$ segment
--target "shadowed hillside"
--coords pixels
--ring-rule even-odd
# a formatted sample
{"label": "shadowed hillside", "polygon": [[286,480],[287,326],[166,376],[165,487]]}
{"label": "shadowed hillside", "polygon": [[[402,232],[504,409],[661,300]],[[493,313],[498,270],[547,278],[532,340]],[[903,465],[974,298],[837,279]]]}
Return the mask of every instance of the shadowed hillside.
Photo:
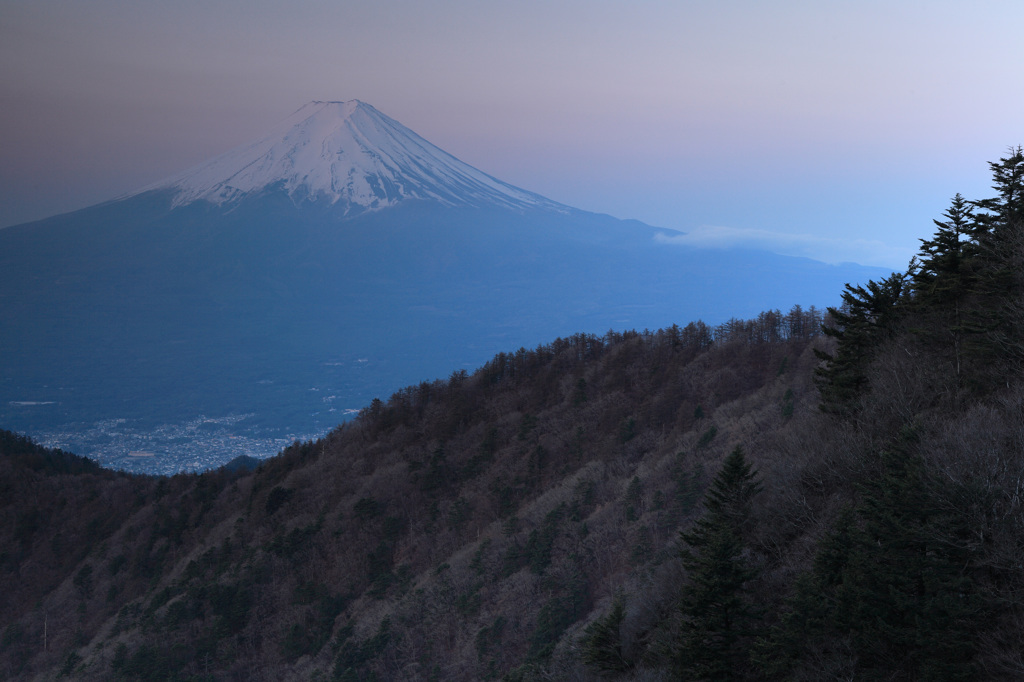
{"label": "shadowed hillside", "polygon": [[[795,310],[787,316],[768,314],[750,323],[736,321],[715,330],[699,324],[653,332],[572,337],[538,349],[498,356],[478,371],[405,389],[318,442],[297,444],[250,474],[221,472],[158,479],[99,472],[63,473],[29,468],[20,457],[5,456],[6,505],[5,572],[22,583],[4,602],[4,661],[13,676],[67,664],[80,677],[104,678],[113,670],[128,679],[160,679],[172,673],[188,678],[209,668],[248,677],[352,671],[361,680],[372,671],[385,680],[412,665],[428,677],[436,665],[442,678],[498,677],[521,664],[548,664],[559,639],[586,621],[590,613],[631,582],[673,570],[675,534],[698,512],[701,495],[724,452],[738,442],[752,443],[792,421],[790,413],[814,410],[809,342],[818,324],[817,313]],[[30,565],[49,565],[53,575],[34,575]]]}

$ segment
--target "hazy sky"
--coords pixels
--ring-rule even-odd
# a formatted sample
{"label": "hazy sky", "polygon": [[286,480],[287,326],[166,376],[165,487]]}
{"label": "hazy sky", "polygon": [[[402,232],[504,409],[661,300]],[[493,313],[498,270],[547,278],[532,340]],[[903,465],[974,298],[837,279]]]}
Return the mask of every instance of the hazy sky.
{"label": "hazy sky", "polygon": [[831,261],[851,260],[902,268],[957,191],[972,199],[989,196],[989,162],[1024,140],[1024,2],[859,0],[689,2],[416,0],[271,0],[0,0],[0,226],[85,207],[150,184],[258,136],[308,101],[362,99],[468,163],[513,184],[577,207],[686,231],[698,243],[747,243]]}

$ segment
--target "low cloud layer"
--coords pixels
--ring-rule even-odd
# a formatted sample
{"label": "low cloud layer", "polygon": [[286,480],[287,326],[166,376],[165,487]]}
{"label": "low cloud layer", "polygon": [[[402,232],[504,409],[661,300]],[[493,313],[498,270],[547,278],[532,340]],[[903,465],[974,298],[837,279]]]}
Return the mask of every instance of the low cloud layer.
{"label": "low cloud layer", "polygon": [[679,235],[662,233],[655,237],[660,243],[712,249],[745,248],[763,250],[785,255],[803,257],[834,264],[845,262],[888,267],[898,270],[905,269],[914,252],[909,248],[893,246],[876,240],[858,239],[853,240],[809,234],[783,233],[760,229],[704,225]]}

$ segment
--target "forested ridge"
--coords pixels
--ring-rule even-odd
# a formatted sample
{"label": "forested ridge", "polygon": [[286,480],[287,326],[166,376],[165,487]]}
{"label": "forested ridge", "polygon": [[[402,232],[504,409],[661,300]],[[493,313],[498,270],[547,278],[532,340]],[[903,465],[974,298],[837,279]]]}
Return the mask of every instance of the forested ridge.
{"label": "forested ridge", "polygon": [[1024,383],[1024,154],[1017,148],[991,166],[996,197],[972,202],[957,195],[906,272],[844,290],[840,309],[773,311],[713,328],[698,322],[656,331],[579,335],[496,357],[479,369],[401,390],[315,442],[298,443],[256,468],[163,478],[128,476],[4,431],[0,443],[0,580],[0,674],[9,679],[235,680],[622,679],[626,680],[1015,679],[1024,677],[1024,511]]}

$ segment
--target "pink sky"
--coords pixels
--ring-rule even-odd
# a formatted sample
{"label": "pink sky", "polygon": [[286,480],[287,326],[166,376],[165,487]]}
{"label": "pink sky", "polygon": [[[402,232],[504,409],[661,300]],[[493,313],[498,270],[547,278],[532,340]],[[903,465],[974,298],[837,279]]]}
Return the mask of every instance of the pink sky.
{"label": "pink sky", "polygon": [[957,191],[976,199],[988,194],[987,162],[1024,140],[1023,7],[1019,2],[606,2],[353,1],[230,1],[1,0],[0,10],[0,226],[83,207],[150,184],[261,135],[308,101],[362,99],[463,160],[501,179],[580,208],[692,232],[707,243],[749,243],[831,261],[848,260],[902,267]]}

